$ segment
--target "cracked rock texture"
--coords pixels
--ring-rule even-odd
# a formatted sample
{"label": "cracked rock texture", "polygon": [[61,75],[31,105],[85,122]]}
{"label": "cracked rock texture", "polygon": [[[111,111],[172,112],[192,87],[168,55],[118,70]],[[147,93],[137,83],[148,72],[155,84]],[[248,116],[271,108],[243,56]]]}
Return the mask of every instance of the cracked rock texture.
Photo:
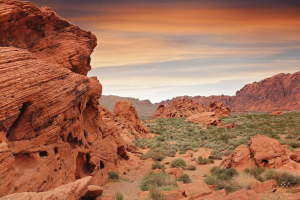
{"label": "cracked rock texture", "polygon": [[102,110],[99,102],[102,92],[102,86],[95,77],[89,78],[85,75],[90,69],[90,55],[96,45],[96,37],[91,33],[81,29],[60,17],[51,9],[44,7],[40,9],[32,3],[12,0],[0,0],[0,152],[0,195],[22,192],[44,192],[68,183],[90,176],[94,176],[93,185],[104,185],[108,179],[108,171],[117,169],[121,162],[130,158],[126,150],[127,145],[118,132],[117,128],[105,123],[101,115]]}

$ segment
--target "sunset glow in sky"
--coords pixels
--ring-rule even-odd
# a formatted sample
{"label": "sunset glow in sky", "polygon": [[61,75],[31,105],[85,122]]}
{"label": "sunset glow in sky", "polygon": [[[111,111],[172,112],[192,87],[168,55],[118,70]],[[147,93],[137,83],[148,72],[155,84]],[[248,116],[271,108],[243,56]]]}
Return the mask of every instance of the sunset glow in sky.
{"label": "sunset glow in sky", "polygon": [[266,78],[279,73],[293,73],[300,70],[300,0],[212,0],[208,1],[198,0],[182,1],[172,0],[35,0],[28,0],[36,5],[50,7],[63,17],[82,28],[89,30],[98,37],[98,45],[92,55],[92,69],[88,76],[97,76],[103,86],[103,95],[113,95],[146,99],[156,102],[178,96],[187,95],[191,96],[228,95],[234,95],[236,91],[246,84]]}

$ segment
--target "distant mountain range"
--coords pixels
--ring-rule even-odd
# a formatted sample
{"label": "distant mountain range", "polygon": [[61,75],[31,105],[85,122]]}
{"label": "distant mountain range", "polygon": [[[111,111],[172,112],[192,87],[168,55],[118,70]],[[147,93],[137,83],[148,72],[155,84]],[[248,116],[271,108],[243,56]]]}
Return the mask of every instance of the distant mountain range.
{"label": "distant mountain range", "polygon": [[121,100],[119,101],[127,100],[132,102],[140,116],[151,116],[155,111],[158,105],[163,104],[166,106],[170,105],[174,100],[183,99],[191,99],[195,102],[200,104],[209,105],[210,101],[214,100],[218,102],[224,102],[224,106],[229,106],[233,112],[246,112],[261,111],[270,112],[278,110],[288,111],[289,110],[300,110],[300,71],[292,74],[287,74],[281,73],[266,79],[250,84],[245,85],[241,90],[237,91],[235,96],[228,96],[224,95],[204,97],[202,96],[182,96],[176,97],[170,100],[163,101],[159,103],[153,104],[148,100],[141,101],[138,99],[125,97],[111,96],[102,96],[100,100],[101,104],[112,110],[116,100]]}

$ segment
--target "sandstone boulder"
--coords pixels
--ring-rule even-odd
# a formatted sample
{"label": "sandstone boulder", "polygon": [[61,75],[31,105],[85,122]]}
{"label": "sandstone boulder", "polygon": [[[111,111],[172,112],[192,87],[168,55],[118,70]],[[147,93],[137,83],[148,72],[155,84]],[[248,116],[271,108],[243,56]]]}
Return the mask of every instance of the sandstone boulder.
{"label": "sandstone boulder", "polygon": [[300,151],[296,151],[293,153],[292,154],[290,157],[291,159],[297,162],[300,162]]}
{"label": "sandstone boulder", "polygon": [[61,199],[70,200],[78,200],[82,198],[96,198],[101,196],[103,191],[102,187],[96,186],[89,186],[89,185],[92,181],[92,177],[89,176],[71,183],[67,184],[46,192],[37,193],[31,192],[17,193],[9,195],[2,197],[4,199],[12,199],[33,200],[37,200],[46,199],[57,200]]}
{"label": "sandstone boulder", "polygon": [[223,102],[218,103],[214,100],[210,102],[210,104],[207,109],[210,112],[215,112],[215,115],[219,117],[230,117],[231,115],[231,111],[229,107],[228,106],[224,107],[223,104]]}
{"label": "sandstone boulder", "polygon": [[281,116],[285,114],[281,111],[276,111],[269,114],[270,115]]}
{"label": "sandstone boulder", "polygon": [[116,117],[128,130],[136,132],[141,134],[146,133],[150,133],[150,132],[149,128],[145,126],[145,125],[139,118],[135,108],[131,102],[127,101],[116,101],[114,108],[114,117]]}
{"label": "sandstone boulder", "polygon": [[203,197],[212,193],[213,192],[207,185],[207,184],[200,182],[192,182],[194,183],[185,184],[180,187],[180,189],[184,190],[186,195],[189,197],[193,196],[193,198],[198,198]]}
{"label": "sandstone boulder", "polygon": [[268,192],[266,193],[275,192],[277,189],[277,184],[275,180],[267,180],[269,181],[262,182],[258,182],[254,185],[253,190],[258,193],[264,193]]}
{"label": "sandstone boulder", "polygon": [[235,149],[235,153],[233,154],[228,155],[222,162],[220,165],[220,168],[224,167],[227,168],[235,168],[239,171],[241,171],[246,168],[251,168],[256,166],[256,165],[254,161],[251,157],[251,154],[247,146],[243,144],[242,144]]}
{"label": "sandstone boulder", "polygon": [[184,171],[182,168],[171,168],[167,170],[166,169],[166,173],[172,176],[177,179],[181,177],[183,175]]}
{"label": "sandstone boulder", "polygon": [[201,124],[201,125],[205,124],[205,126],[214,126],[223,125],[222,121],[217,117],[215,112],[201,112],[203,113],[198,113],[191,116],[186,119],[185,121],[190,121]]}
{"label": "sandstone boulder", "polygon": [[235,124],[234,123],[230,123],[230,124],[225,125],[221,128],[226,128],[231,129],[235,128]]}
{"label": "sandstone boulder", "polygon": [[287,149],[285,145],[281,145],[279,141],[275,139],[262,135],[257,135],[253,137],[252,137],[248,143],[248,145],[256,163],[261,167],[274,168],[280,168],[284,165],[289,163],[290,159],[287,153]]}
{"label": "sandstone boulder", "polygon": [[239,190],[228,195],[223,199],[226,200],[238,200],[236,199],[243,200],[261,200],[261,199],[260,195],[253,190],[250,190],[242,189],[240,190]]}

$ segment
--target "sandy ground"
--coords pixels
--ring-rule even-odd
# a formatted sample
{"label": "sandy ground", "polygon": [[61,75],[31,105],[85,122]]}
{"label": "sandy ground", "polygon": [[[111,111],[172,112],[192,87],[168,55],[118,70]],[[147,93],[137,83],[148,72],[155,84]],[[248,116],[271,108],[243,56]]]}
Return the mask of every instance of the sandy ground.
{"label": "sandy ground", "polygon": [[[121,181],[115,182],[108,182],[104,187],[104,194],[113,194],[119,191],[123,193],[125,200],[138,200],[138,193],[142,190],[140,190],[139,186],[143,177],[148,174],[151,170],[151,166],[154,160],[150,159],[146,159],[140,167],[136,166],[134,170],[130,170],[126,175],[122,175]],[[175,157],[166,157],[161,163],[169,162],[177,158],[182,158],[186,161],[187,165],[196,165],[196,170],[194,171],[184,170],[184,173],[188,174],[193,181],[203,181],[203,176],[206,174],[210,174],[210,169],[215,166],[219,166],[222,160],[215,160],[214,164],[200,165],[196,164],[196,161],[192,161],[192,158],[189,153],[193,153],[193,157],[197,160],[198,156],[202,156],[206,158],[210,155],[210,149],[200,147],[197,152],[187,151],[187,154],[181,154],[177,153]],[[140,149],[141,152],[146,153],[150,149]],[[134,155],[134,160],[139,160],[138,155]],[[168,169],[170,168],[169,164],[165,164],[165,168]]]}

